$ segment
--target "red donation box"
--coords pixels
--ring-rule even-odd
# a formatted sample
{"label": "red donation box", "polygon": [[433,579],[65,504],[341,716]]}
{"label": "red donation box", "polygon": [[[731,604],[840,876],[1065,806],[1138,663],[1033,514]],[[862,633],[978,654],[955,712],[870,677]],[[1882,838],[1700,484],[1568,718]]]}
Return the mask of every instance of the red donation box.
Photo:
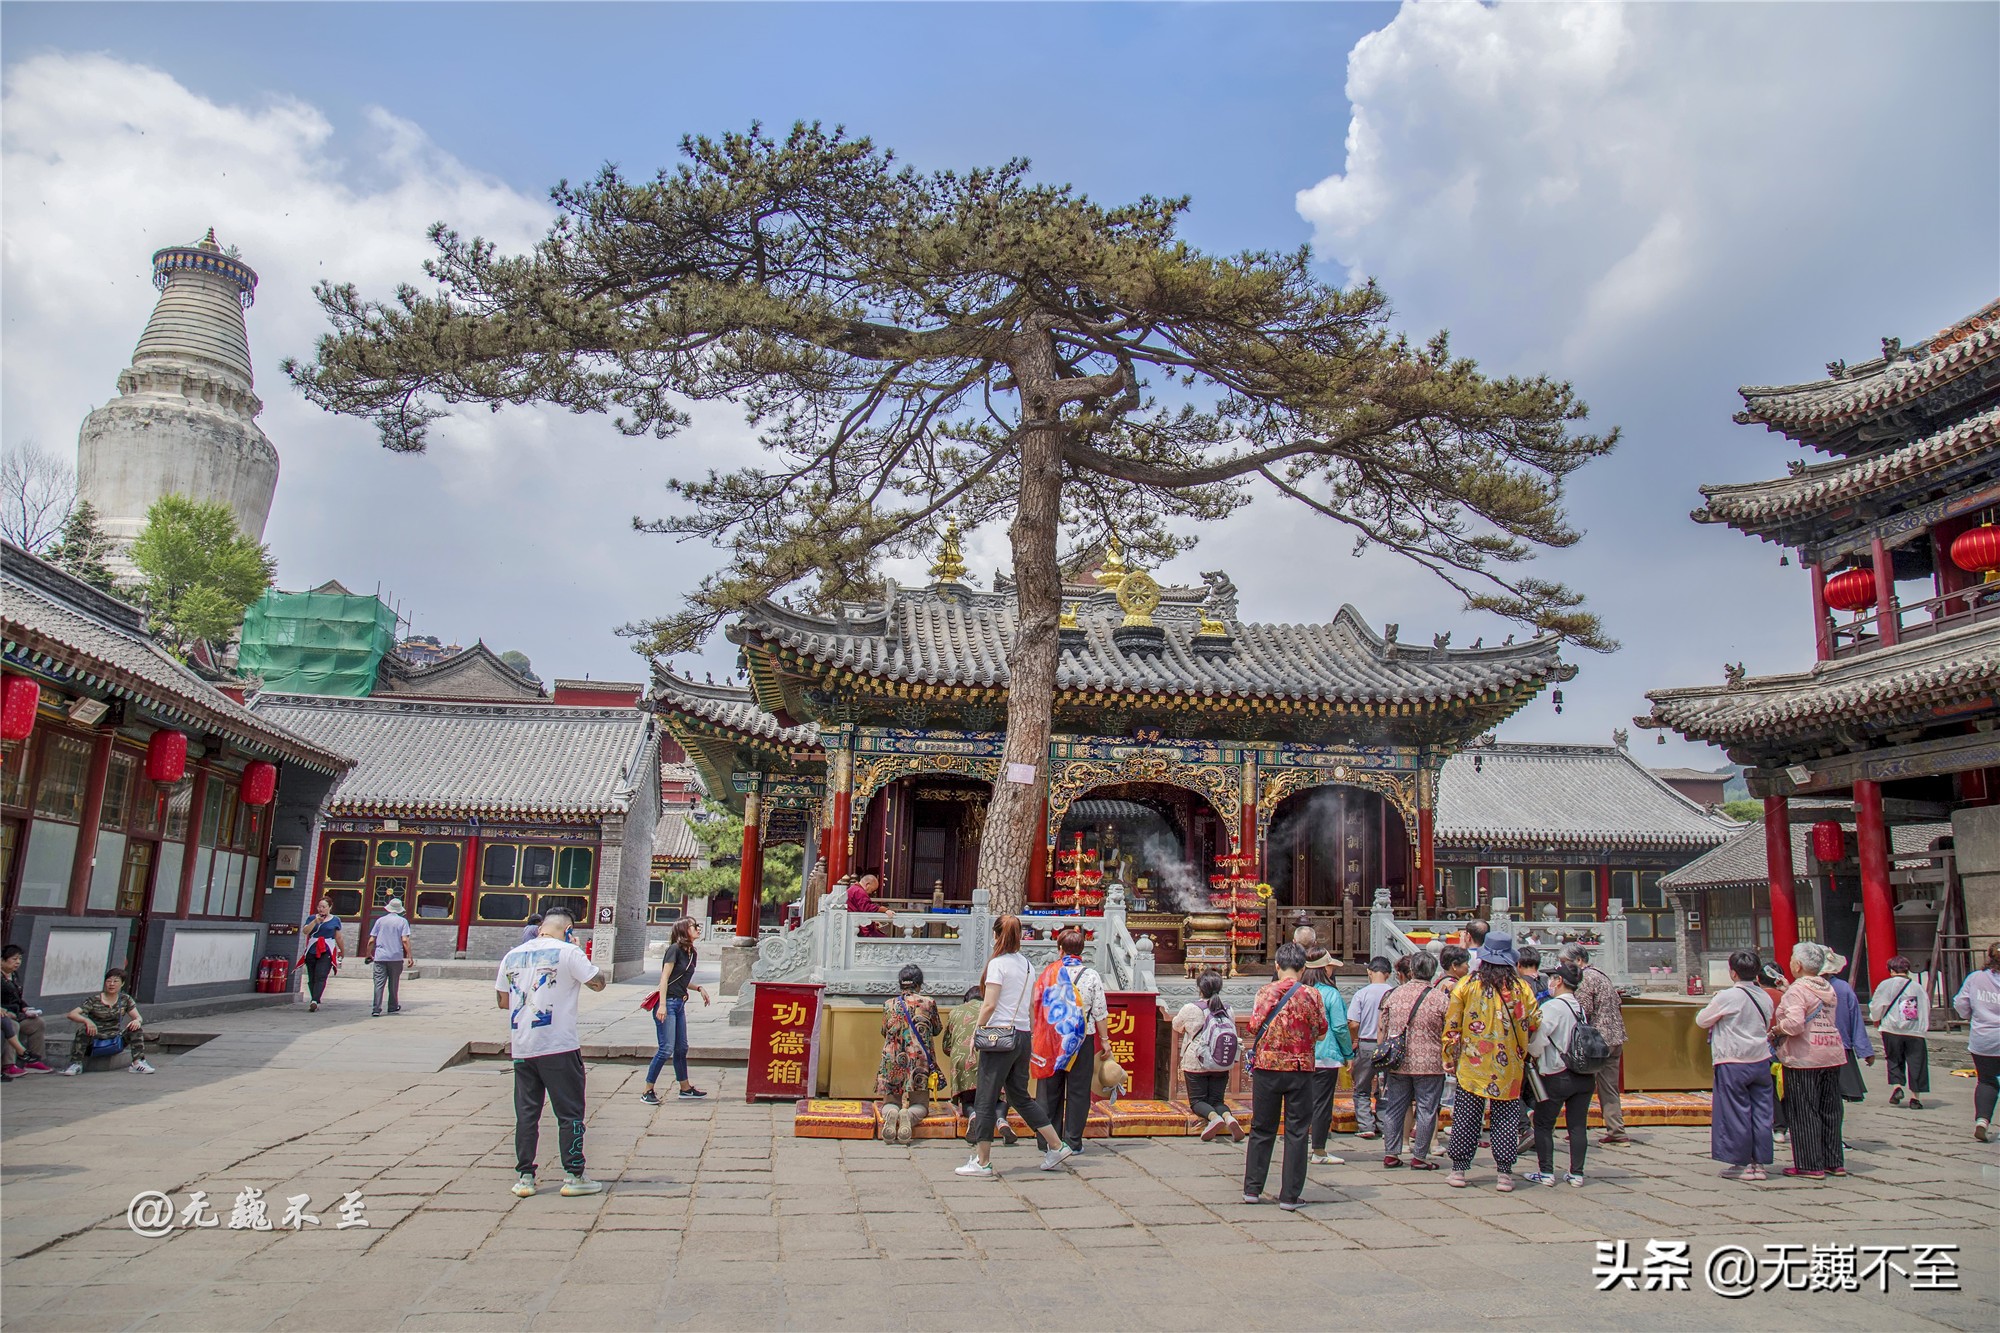
{"label": "red donation box", "polygon": [[1127,1071],[1129,1081],[1126,1096],[1135,1100],[1151,1100],[1160,1096],[1155,1084],[1155,1069],[1158,1020],[1157,995],[1151,992],[1107,992],[1107,1013],[1108,1055]]}
{"label": "red donation box", "polygon": [[793,1100],[812,1097],[815,1085],[823,985],[761,982],[754,986],[751,1041],[746,1081],[746,1103],[764,1098]]}

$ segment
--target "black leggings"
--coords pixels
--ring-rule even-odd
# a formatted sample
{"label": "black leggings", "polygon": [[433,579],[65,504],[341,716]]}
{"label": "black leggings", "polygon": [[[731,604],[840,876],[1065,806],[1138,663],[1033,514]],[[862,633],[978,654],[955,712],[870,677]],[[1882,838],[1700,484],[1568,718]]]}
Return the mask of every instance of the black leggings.
{"label": "black leggings", "polygon": [[316,1003],[322,999],[324,990],[332,971],[332,958],[322,951],[315,951],[308,955],[305,962],[310,1000]]}
{"label": "black leggings", "polygon": [[1049,1119],[1037,1101],[1029,1095],[1030,1033],[1018,1030],[1013,1051],[980,1051],[975,1117],[970,1137],[974,1144],[991,1143],[999,1116],[1002,1097],[1036,1134],[1049,1124]]}
{"label": "black leggings", "polygon": [[1975,1114],[1976,1119],[1991,1121],[1996,1107],[1996,1100],[2000,1098],[2000,1055],[1981,1055],[1975,1054],[1971,1056],[1976,1071]]}
{"label": "black leggings", "polygon": [[1584,1172],[1588,1141],[1588,1114],[1596,1083],[1593,1076],[1579,1075],[1566,1071],[1542,1076],[1547,1098],[1534,1104],[1533,1110],[1534,1144],[1540,1172],[1553,1172],[1555,1124],[1559,1113],[1563,1115],[1567,1132],[1570,1173],[1580,1175]]}
{"label": "black leggings", "polygon": [[1312,1072],[1311,1086],[1313,1111],[1310,1126],[1310,1147],[1312,1152],[1324,1152],[1331,1127],[1334,1100],[1341,1070],[1337,1067],[1329,1069],[1315,1068]]}
{"label": "black leggings", "polygon": [[1225,1101],[1230,1071],[1209,1072],[1185,1070],[1184,1075],[1190,1109],[1205,1121],[1214,1116],[1231,1118],[1231,1113]]}

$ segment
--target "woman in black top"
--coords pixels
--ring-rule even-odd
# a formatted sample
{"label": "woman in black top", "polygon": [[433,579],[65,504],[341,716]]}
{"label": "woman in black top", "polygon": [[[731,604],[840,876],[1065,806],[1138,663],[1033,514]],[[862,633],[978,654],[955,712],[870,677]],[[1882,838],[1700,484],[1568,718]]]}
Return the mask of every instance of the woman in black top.
{"label": "woman in black top", "polygon": [[692,984],[697,962],[696,942],[701,930],[700,923],[686,917],[675,923],[664,958],[655,1017],[658,1047],[651,1063],[641,1101],[654,1106],[661,1104],[654,1084],[669,1058],[673,1061],[681,1099],[693,1099],[707,1096],[689,1081],[687,1064],[688,1044],[685,1005],[690,988],[701,996],[705,1006],[712,1001],[706,987]]}

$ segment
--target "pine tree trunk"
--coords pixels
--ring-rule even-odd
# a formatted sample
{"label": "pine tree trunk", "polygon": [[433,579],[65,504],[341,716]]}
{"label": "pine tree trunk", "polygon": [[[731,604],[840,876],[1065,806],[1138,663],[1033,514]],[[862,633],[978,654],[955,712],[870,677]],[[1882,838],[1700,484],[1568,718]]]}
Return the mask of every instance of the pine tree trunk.
{"label": "pine tree trunk", "polygon": [[[977,883],[990,892],[993,912],[1019,912],[1024,904],[1027,878],[1033,856],[1043,854],[1038,835],[1048,776],[1047,768],[1058,655],[1061,582],[1058,566],[1058,534],[1062,480],[1061,441],[1057,406],[1047,395],[1057,376],[1053,348],[1044,336],[1036,337],[1013,368],[1021,394],[1023,424],[1018,435],[1022,470],[1017,513],[1010,530],[1017,603],[1017,629],[1009,660],[1007,725],[1001,766],[981,839]],[[1033,768],[1033,782],[1021,783],[1008,779],[1016,764]]]}

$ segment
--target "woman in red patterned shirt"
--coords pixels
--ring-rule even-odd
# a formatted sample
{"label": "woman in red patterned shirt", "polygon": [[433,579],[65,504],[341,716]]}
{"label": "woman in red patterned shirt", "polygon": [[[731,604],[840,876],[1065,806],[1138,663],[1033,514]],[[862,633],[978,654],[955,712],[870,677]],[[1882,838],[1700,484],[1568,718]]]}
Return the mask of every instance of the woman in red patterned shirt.
{"label": "woman in red patterned shirt", "polygon": [[1284,1211],[1298,1210],[1307,1174],[1312,1099],[1311,1088],[1316,1043],[1328,1030],[1328,1019],[1317,991],[1301,982],[1307,954],[1297,943],[1281,944],[1274,958],[1279,977],[1259,991],[1251,1015],[1252,1118],[1246,1160],[1244,1203],[1260,1203],[1269,1168],[1281,1112],[1284,1120],[1285,1147],[1278,1204]]}

